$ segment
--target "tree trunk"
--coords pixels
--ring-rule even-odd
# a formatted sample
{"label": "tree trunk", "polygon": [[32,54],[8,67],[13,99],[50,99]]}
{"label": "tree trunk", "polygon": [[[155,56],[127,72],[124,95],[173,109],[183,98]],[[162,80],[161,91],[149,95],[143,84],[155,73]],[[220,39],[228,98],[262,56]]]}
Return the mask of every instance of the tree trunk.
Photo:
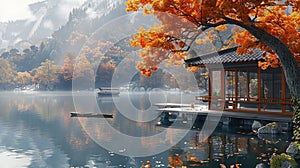
{"label": "tree trunk", "polygon": [[293,119],[293,141],[297,141],[300,142],[300,99],[299,97],[297,98],[294,97],[292,101],[294,114]]}
{"label": "tree trunk", "polygon": [[293,53],[289,50],[288,46],[279,39],[265,31],[259,28],[254,25],[248,25],[242,22],[230,19],[225,19],[229,22],[228,23],[237,25],[245,29],[258,39],[261,42],[267,45],[268,46],[277,54],[282,66],[286,79],[287,84],[293,97],[293,110],[294,114],[293,119],[293,140],[298,141],[300,141],[300,107],[299,109],[300,101],[300,70],[297,63],[296,59],[294,57]]}

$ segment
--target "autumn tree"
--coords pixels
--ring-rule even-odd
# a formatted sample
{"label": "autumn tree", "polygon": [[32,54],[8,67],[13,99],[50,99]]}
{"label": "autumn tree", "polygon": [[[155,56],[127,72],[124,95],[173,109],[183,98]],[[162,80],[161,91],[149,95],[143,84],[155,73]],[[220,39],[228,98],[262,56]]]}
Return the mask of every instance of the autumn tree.
{"label": "autumn tree", "polygon": [[162,70],[158,70],[154,72],[150,77],[145,77],[144,75],[140,75],[139,73],[139,82],[138,80],[139,87],[144,87],[145,89],[146,90],[156,88],[164,88],[168,81],[169,80],[164,80],[164,76],[166,75]]}
{"label": "autumn tree", "polygon": [[61,89],[66,89],[70,90],[72,87],[72,83],[74,67],[75,59],[75,55],[69,53],[65,56],[64,60],[64,64],[61,67],[59,71],[59,79],[58,88]]}
{"label": "autumn tree", "polygon": [[23,86],[31,83],[32,76],[31,75],[29,72],[25,71],[26,72],[17,72],[17,74],[15,78],[14,79],[16,85],[21,87]]}
{"label": "autumn tree", "polygon": [[95,73],[93,68],[90,62],[86,57],[85,55],[80,55],[82,56],[78,57],[74,66],[73,80],[73,84],[74,82],[77,84],[78,84],[76,88],[77,89],[88,89],[92,88],[93,84],[95,80]]}
{"label": "autumn tree", "polygon": [[50,90],[53,85],[58,82],[59,70],[59,66],[54,63],[54,61],[50,60],[47,59],[46,61],[41,63],[41,66],[38,67],[32,70],[31,72],[33,75],[32,81],[35,83],[40,85],[40,87],[44,87],[46,90]]}
{"label": "autumn tree", "polygon": [[[156,67],[161,62],[167,60],[172,63],[178,64],[178,61],[182,60],[191,49],[191,45],[202,32],[214,27],[216,28],[226,25],[237,25],[245,30],[241,33],[234,35],[235,42],[240,45],[237,51],[239,54],[250,53],[257,48],[263,51],[264,62],[260,62],[259,66],[265,69],[269,67],[276,67],[281,66],[285,74],[286,80],[292,94],[295,98],[294,119],[294,126],[299,127],[296,120],[300,120],[300,110],[299,106],[300,98],[300,74],[297,62],[300,56],[300,34],[299,30],[300,16],[300,0],[294,0],[279,1],[275,0],[179,0],[166,0],[162,1],[152,0],[127,0],[127,11],[137,11],[144,8],[144,14],[154,14],[161,24],[146,30],[142,28],[134,37],[131,43],[134,46],[144,48],[140,53],[143,62],[138,63],[137,67],[142,73],[147,74],[153,70],[152,67]],[[293,138],[300,141],[300,133]],[[161,48],[167,51],[159,52],[158,48]],[[188,27],[183,25],[188,23],[192,24]],[[177,22],[178,18],[184,19]]]}
{"label": "autumn tree", "polygon": [[67,80],[72,80],[74,67],[74,56],[71,54],[67,54],[65,58],[64,59],[64,63],[60,70],[60,73],[63,77],[63,79],[69,81]]}
{"label": "autumn tree", "polygon": [[203,54],[209,53],[213,52],[217,50],[222,50],[230,48],[235,47],[237,44],[233,38],[234,34],[235,34],[242,31],[243,29],[236,27],[225,25],[222,26],[219,26],[215,28],[213,27],[205,31],[205,33],[200,34],[195,41],[196,46],[195,44],[193,47],[194,50],[195,46],[199,47],[201,48],[197,49],[198,53],[200,51],[204,52]]}
{"label": "autumn tree", "polygon": [[7,60],[2,58],[0,58],[0,84],[1,88],[5,89],[10,85],[14,84],[14,81],[13,81],[15,74],[16,76],[16,71],[14,66],[10,64],[11,63]]}
{"label": "autumn tree", "polygon": [[112,60],[105,63],[101,63],[98,68],[97,70],[96,77],[96,87],[104,87],[102,86],[110,87],[111,85],[112,78],[116,68],[116,64]]}

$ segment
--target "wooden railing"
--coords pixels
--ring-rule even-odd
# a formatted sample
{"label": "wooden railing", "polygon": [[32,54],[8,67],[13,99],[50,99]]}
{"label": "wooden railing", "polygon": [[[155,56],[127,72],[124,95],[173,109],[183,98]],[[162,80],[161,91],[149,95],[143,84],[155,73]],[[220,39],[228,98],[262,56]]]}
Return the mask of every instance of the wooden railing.
{"label": "wooden railing", "polygon": [[255,104],[257,105],[257,110],[255,111],[260,111],[258,108],[261,107],[259,108],[263,111],[267,111],[267,105],[281,105],[283,112],[287,112],[288,111],[287,108],[288,107],[291,105],[291,99],[284,99],[284,100],[280,98],[260,98],[240,97],[227,97],[223,99],[221,98],[213,97],[206,95],[202,96],[195,96],[195,99],[204,102],[224,102],[224,109],[227,110],[225,109],[236,111],[240,111],[242,110],[237,108],[237,104],[244,104],[245,106],[253,104]]}

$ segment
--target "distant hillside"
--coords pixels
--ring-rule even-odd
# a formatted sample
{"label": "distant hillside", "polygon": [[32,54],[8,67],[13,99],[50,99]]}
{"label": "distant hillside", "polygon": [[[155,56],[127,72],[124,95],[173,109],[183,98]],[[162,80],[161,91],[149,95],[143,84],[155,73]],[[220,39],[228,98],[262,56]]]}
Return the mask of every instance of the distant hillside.
{"label": "distant hillside", "polygon": [[[94,26],[100,25],[98,20],[104,21],[108,20],[114,15],[116,15],[116,10],[125,13],[123,5],[124,0],[86,0],[86,2],[76,9],[67,9],[73,6],[66,2],[58,0],[47,0],[36,3],[30,5],[30,9],[33,15],[34,15],[34,19],[26,20],[20,20],[12,22],[4,23],[0,23],[0,48],[14,47],[17,43],[24,40],[34,44],[43,40],[52,38],[53,32],[58,39],[62,41],[66,38],[68,34],[76,29],[79,29],[83,31],[92,31]],[[108,19],[99,19],[105,17]],[[74,14],[70,14],[69,10]],[[78,25],[86,25],[82,27]]]}

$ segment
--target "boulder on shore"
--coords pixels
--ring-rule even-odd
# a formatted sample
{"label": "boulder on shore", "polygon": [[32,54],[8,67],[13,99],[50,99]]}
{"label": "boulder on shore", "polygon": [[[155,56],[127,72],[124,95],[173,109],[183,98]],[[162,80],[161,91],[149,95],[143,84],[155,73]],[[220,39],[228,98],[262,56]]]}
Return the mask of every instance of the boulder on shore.
{"label": "boulder on shore", "polygon": [[261,163],[257,164],[255,168],[266,168],[266,167],[264,163]]}
{"label": "boulder on shore", "polygon": [[268,124],[264,126],[263,126],[258,129],[258,134],[278,134],[282,133],[282,129],[281,125],[276,122],[273,122]]}
{"label": "boulder on shore", "polygon": [[253,131],[257,131],[261,126],[262,128],[262,124],[258,121],[254,120],[253,124],[252,125],[252,129]]}
{"label": "boulder on shore", "polygon": [[282,162],[281,168],[296,168],[296,167],[292,165],[292,163],[288,161],[283,161],[285,162]]}
{"label": "boulder on shore", "polygon": [[286,150],[286,153],[291,156],[295,158],[296,159],[300,159],[300,150],[296,144],[292,143],[290,143],[290,144]]}
{"label": "boulder on shore", "polygon": [[298,166],[298,165],[294,158],[291,156],[284,153],[283,153],[279,155],[273,155],[270,160],[270,167],[273,168],[297,168]]}

